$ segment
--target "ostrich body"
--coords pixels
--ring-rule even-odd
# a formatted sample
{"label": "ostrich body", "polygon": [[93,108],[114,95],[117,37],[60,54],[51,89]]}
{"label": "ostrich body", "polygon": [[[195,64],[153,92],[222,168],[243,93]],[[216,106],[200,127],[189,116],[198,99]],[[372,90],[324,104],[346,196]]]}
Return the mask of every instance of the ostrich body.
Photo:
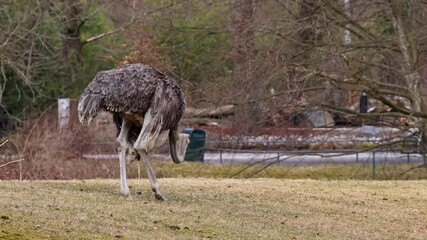
{"label": "ostrich body", "polygon": [[162,143],[168,135],[171,158],[176,163],[182,163],[189,140],[188,134],[178,134],[178,124],[184,112],[185,102],[181,90],[175,81],[149,66],[141,64],[130,64],[110,70],[99,72],[83,92],[78,105],[79,119],[82,124],[88,125],[97,116],[98,112],[102,110],[112,113],[115,119],[115,124],[122,122],[118,127],[119,132],[117,140],[120,145],[119,155],[120,169],[120,188],[123,195],[130,196],[127,180],[126,165],[126,155],[136,151],[137,156],[142,158],[149,178],[152,189],[155,193],[155,197],[160,200],[164,199],[160,189],[159,184],[149,161],[147,154],[154,148]]}

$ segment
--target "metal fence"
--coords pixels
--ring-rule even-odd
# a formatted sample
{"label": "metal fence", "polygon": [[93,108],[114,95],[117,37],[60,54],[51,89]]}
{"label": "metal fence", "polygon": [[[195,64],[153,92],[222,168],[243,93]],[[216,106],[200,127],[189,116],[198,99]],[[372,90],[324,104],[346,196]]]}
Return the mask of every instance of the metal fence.
{"label": "metal fence", "polygon": [[[195,148],[189,149],[188,153],[192,154],[191,151],[200,152],[204,152],[203,159],[193,159],[193,161],[200,161],[205,163],[220,164],[240,164],[253,165],[257,164],[272,165],[286,165],[290,166],[301,165],[328,164],[364,164],[372,167],[372,178],[375,179],[377,174],[377,166],[387,164],[402,164],[415,163],[426,164],[426,156],[418,149],[410,147],[397,149],[396,148],[378,149],[363,150],[345,149],[321,150],[278,150],[268,146],[275,146],[276,142],[263,142],[259,149],[241,149],[243,143],[238,141],[207,141],[203,149]],[[167,147],[164,147],[160,150],[153,154],[155,159],[170,159]],[[86,155],[86,157],[97,159],[116,159],[117,155],[113,154],[102,155],[104,154]],[[105,145],[110,145],[113,149],[114,142],[100,143],[105,149]]]}
{"label": "metal fence", "polygon": [[206,149],[204,159],[204,163],[225,164],[255,164],[278,165],[303,165],[326,164],[368,164],[372,166],[372,177],[376,179],[377,165],[392,164],[422,163],[426,164],[426,160],[425,155],[415,151],[385,150],[309,150],[287,151],[272,151],[250,150],[220,149]]}

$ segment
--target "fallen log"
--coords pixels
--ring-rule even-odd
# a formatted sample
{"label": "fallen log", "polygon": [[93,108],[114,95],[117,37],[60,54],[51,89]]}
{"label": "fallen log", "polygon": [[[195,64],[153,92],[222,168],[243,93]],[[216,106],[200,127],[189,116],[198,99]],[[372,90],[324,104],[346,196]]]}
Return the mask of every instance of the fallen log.
{"label": "fallen log", "polygon": [[184,124],[192,125],[205,126],[219,126],[219,124],[217,121],[213,121],[212,118],[185,118],[180,121]]}
{"label": "fallen log", "polygon": [[235,111],[235,106],[233,105],[222,105],[224,106],[214,107],[210,107],[198,109],[190,107],[186,107],[185,113],[184,114],[184,118],[221,118],[226,116],[233,115]]}

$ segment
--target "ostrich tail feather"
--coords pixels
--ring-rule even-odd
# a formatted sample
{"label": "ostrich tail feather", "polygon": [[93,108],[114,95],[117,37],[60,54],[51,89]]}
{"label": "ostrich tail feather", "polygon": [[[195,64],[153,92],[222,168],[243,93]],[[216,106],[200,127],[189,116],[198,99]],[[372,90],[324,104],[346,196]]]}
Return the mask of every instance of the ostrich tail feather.
{"label": "ostrich tail feather", "polygon": [[98,95],[88,93],[90,94],[82,95],[78,104],[78,109],[79,119],[81,123],[85,125],[89,125],[91,121],[95,118],[101,109],[102,102],[102,98]]}

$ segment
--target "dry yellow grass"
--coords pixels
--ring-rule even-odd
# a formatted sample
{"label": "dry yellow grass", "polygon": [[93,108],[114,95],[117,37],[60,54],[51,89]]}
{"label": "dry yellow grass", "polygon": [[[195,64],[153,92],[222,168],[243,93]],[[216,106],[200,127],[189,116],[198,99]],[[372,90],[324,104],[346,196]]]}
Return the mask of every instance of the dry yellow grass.
{"label": "dry yellow grass", "polygon": [[118,194],[118,180],[60,181],[0,181],[0,239],[427,239],[427,181],[330,181],[259,179],[240,180],[232,179],[201,179],[173,178],[160,180],[162,189],[168,200],[164,202],[156,202],[146,180],[130,180],[133,199],[126,199]]}

